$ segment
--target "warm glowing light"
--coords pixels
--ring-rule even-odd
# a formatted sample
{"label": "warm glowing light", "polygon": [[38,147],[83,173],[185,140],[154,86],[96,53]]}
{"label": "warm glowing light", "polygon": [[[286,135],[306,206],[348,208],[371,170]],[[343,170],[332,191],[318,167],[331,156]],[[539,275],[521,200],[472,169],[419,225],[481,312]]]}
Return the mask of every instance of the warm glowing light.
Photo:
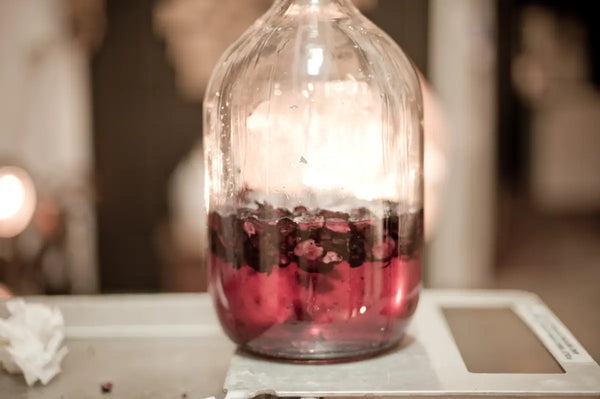
{"label": "warm glowing light", "polygon": [[11,217],[18,213],[24,203],[25,189],[22,181],[16,176],[12,174],[7,174],[0,177],[0,219],[6,219]]}
{"label": "warm glowing light", "polygon": [[35,189],[31,179],[25,171],[19,168],[13,167],[2,167],[0,170],[0,238],[8,238],[13,237],[21,233],[27,226],[32,218],[35,207],[36,199]]}
{"label": "warm glowing light", "polygon": [[309,57],[307,61],[307,73],[312,76],[317,76],[320,72],[321,66],[322,68],[324,58],[323,55],[323,48],[317,47],[309,49]]}
{"label": "warm glowing light", "polygon": [[400,288],[395,295],[394,301],[397,306],[401,304],[403,299],[403,292]]}
{"label": "warm glowing light", "polygon": [[[409,195],[406,191],[409,170],[401,172],[402,142],[398,139],[389,143],[384,143],[387,132],[383,132],[381,100],[367,83],[349,79],[344,81],[314,82],[298,94],[284,93],[258,105],[247,120],[248,137],[234,142],[239,155],[237,168],[245,175],[241,178],[253,189],[262,189],[266,191],[281,191],[292,195],[309,187],[318,190],[333,190],[345,195],[363,200],[403,198]],[[275,172],[292,163],[292,171],[281,174]],[[319,57],[315,54],[314,69],[318,63]],[[419,175],[413,170],[414,178]]]}

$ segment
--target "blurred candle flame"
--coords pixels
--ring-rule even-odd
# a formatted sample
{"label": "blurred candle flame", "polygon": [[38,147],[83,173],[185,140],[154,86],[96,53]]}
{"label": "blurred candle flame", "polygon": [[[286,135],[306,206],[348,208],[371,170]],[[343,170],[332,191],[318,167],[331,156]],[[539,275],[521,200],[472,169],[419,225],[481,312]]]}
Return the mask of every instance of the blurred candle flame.
{"label": "blurred candle flame", "polygon": [[22,169],[15,167],[2,167],[0,170],[0,238],[8,238],[13,237],[21,233],[27,226],[31,220],[35,208],[36,196],[35,189],[32,181],[28,174]]}
{"label": "blurred candle flame", "polygon": [[15,215],[22,208],[24,201],[25,191],[23,183],[18,177],[13,174],[6,174],[0,177],[0,219],[7,219]]}

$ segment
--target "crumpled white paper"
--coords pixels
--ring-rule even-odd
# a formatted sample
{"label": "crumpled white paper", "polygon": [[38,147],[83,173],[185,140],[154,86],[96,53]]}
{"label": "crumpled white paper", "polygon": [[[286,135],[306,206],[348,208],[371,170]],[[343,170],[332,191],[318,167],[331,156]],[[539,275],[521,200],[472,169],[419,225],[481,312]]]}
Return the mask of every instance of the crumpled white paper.
{"label": "crumpled white paper", "polygon": [[22,373],[28,385],[33,385],[38,380],[45,385],[61,371],[60,363],[68,351],[66,347],[60,347],[64,337],[64,319],[59,309],[42,304],[27,304],[21,299],[14,299],[6,302],[6,306],[11,315],[5,319],[0,319],[0,363],[8,372],[13,374]]}

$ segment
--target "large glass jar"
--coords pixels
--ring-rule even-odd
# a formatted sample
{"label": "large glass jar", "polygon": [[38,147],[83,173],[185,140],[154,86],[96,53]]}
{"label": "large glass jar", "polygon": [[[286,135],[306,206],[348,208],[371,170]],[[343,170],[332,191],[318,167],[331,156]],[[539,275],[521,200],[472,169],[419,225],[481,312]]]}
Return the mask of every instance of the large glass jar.
{"label": "large glass jar", "polygon": [[423,233],[423,162],[422,103],[417,73],[397,44],[358,11],[350,0],[278,0],[222,57],[211,78],[204,105],[204,137],[208,212],[210,288],[223,329],[232,340],[249,351],[270,356],[295,359],[328,359],[360,356],[383,350],[399,342],[414,311],[419,297]]}

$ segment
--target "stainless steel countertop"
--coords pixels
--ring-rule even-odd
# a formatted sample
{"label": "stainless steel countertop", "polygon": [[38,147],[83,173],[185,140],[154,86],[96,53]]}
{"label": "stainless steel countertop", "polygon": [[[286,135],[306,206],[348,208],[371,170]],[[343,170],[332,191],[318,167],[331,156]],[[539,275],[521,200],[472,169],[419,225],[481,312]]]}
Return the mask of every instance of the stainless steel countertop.
{"label": "stainless steel countertop", "polygon": [[[66,342],[69,352],[62,364],[62,372],[46,386],[38,384],[30,388],[26,385],[22,376],[12,376],[0,371],[0,399],[36,399],[139,398],[182,398],[185,394],[188,399],[203,398],[209,396],[223,397],[222,387],[230,360],[235,348],[220,330],[208,296],[204,294],[159,294],[155,295],[112,295],[93,297],[34,297],[26,300],[58,305],[63,313],[67,327],[67,337]],[[100,383],[110,380],[114,385],[111,394],[101,394]]]}
{"label": "stainless steel countertop", "polygon": [[[518,291],[424,291],[417,315],[401,350],[363,362],[318,368],[271,362],[242,355],[234,355],[235,347],[222,332],[208,296],[204,294],[118,295],[25,298],[30,302],[41,302],[58,306],[65,316],[68,353],[62,364],[63,371],[46,386],[38,385],[28,387],[21,376],[11,376],[0,371],[0,399],[173,398],[204,398],[208,396],[224,397],[223,386],[229,388],[231,398],[250,398],[256,393],[271,392],[286,396],[310,396],[311,392],[339,396],[347,389],[349,396],[391,396],[488,395],[501,392],[527,394],[530,387],[536,392],[566,394],[580,390],[580,394],[600,394],[600,369],[566,329],[534,295]],[[566,372],[562,374],[473,374],[467,369],[442,313],[446,306],[455,307],[509,307],[531,328]],[[580,354],[571,359],[566,358],[548,331],[548,326],[555,328],[575,345]],[[380,384],[367,373],[369,367],[379,370],[380,366],[397,372]],[[111,393],[101,394],[100,383],[110,380],[114,385]],[[360,377],[345,377],[349,370],[360,371]],[[226,375],[233,355],[233,363],[226,383]],[[325,378],[324,370],[338,378]],[[4,316],[5,308],[0,303],[0,316]],[[408,362],[409,366],[395,367]]]}

